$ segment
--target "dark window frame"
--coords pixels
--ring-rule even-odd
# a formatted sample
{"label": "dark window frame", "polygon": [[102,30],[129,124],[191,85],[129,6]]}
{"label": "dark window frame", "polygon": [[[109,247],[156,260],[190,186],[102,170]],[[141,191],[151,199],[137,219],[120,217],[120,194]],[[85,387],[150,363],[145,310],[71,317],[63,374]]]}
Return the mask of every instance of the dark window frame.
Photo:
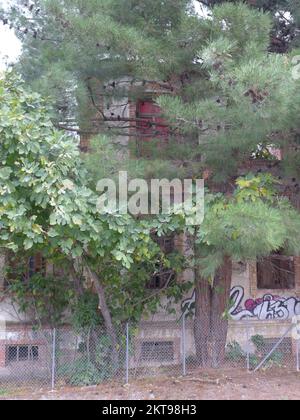
{"label": "dark window frame", "polygon": [[279,254],[273,254],[257,262],[257,290],[296,290],[296,285],[295,258],[292,256],[287,256]]}
{"label": "dark window frame", "polygon": [[[162,266],[161,267],[157,267],[157,271],[151,276],[150,280],[146,283],[146,288],[150,290],[158,290],[163,289],[173,282],[176,276],[175,272],[169,268],[167,269]],[[161,249],[164,254],[169,255],[176,251],[175,240],[175,235],[158,236],[156,233],[153,233],[152,236],[153,241],[157,243],[157,244]]]}
{"label": "dark window frame", "polygon": [[[18,255],[12,254],[7,256],[6,265],[10,268],[11,272],[5,277],[3,285],[3,290],[9,289],[12,280],[21,279],[25,284],[29,280],[35,275],[39,274],[45,278],[47,274],[47,261],[40,252],[36,254],[29,257],[22,261],[22,257],[18,258]],[[20,265],[21,267],[25,266],[25,270],[21,274]]]}
{"label": "dark window frame", "polygon": [[165,288],[173,282],[175,278],[175,272],[169,269],[161,269],[156,273],[151,276],[150,280],[146,283],[146,288],[150,290],[160,290]]}

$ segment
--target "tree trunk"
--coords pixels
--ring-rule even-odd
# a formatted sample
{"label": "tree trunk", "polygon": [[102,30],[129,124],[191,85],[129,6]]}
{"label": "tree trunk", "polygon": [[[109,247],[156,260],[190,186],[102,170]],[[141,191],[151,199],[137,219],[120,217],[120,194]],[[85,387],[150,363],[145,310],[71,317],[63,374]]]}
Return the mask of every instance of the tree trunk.
{"label": "tree trunk", "polygon": [[208,281],[201,278],[197,278],[196,284],[195,295],[195,312],[194,331],[196,350],[197,359],[200,365],[204,367],[209,367],[209,344],[210,338],[211,316],[211,300],[212,290]]}
{"label": "tree trunk", "polygon": [[118,368],[119,359],[118,348],[118,340],[116,331],[114,326],[112,320],[111,314],[108,306],[106,302],[105,291],[103,286],[99,278],[96,273],[92,271],[89,267],[87,267],[88,271],[89,271],[97,293],[99,301],[99,308],[101,311],[104,321],[107,333],[110,338],[112,346],[112,360],[114,371]]}
{"label": "tree trunk", "polygon": [[[93,282],[99,301],[99,309],[103,317],[106,331],[111,341],[112,347],[112,354],[111,352],[113,367],[115,371],[118,367],[119,362],[118,345],[118,340],[116,331],[114,326],[109,308],[106,301],[105,291],[103,286],[98,276],[95,272],[91,270],[89,266],[85,263],[84,265],[85,271]],[[73,279],[75,273],[75,277],[74,281],[77,289],[81,294],[83,290],[80,282],[76,281],[78,268],[75,263],[72,266],[72,271]],[[82,265],[83,261],[78,265]]]}
{"label": "tree trunk", "polygon": [[218,368],[224,361],[226,344],[228,329],[228,318],[224,316],[229,305],[232,274],[232,263],[229,257],[225,257],[222,265],[217,271],[212,285],[200,276],[199,272],[196,273],[196,285],[195,316],[194,326],[195,342],[197,359],[200,365],[204,367]]}
{"label": "tree trunk", "polygon": [[5,279],[5,272],[6,256],[3,250],[0,247],[0,289],[1,291],[4,287]]}

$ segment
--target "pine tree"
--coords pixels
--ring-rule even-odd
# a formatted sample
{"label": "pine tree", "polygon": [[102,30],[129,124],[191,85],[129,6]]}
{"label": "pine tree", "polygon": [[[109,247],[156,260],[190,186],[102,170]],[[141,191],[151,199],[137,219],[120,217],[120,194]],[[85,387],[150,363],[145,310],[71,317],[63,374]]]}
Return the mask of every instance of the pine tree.
{"label": "pine tree", "polygon": [[[247,0],[246,3],[251,7],[256,8],[266,13],[267,12],[272,16],[273,24],[269,48],[270,51],[280,53],[284,53],[288,51],[291,46],[299,46],[300,38],[299,39],[300,17],[299,11],[300,9],[300,5],[299,0]],[[195,0],[206,10],[214,6],[219,5],[225,2],[230,2],[230,0]],[[237,0],[232,0],[231,3],[237,3]]]}

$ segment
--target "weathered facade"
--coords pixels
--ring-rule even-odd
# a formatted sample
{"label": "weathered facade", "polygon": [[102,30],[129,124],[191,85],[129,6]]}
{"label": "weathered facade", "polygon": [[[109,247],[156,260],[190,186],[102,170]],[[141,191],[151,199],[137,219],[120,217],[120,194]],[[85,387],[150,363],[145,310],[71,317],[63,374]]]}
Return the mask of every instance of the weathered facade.
{"label": "weathered facade", "polygon": [[[230,323],[228,337],[228,342],[237,341],[244,347],[246,340],[246,334],[262,334],[272,340],[281,336],[289,325],[293,316],[300,315],[300,257],[276,255],[266,260],[244,263],[234,262],[231,294],[232,306],[230,310]],[[91,123],[92,129],[81,135],[80,147],[83,152],[89,152],[91,131],[97,132],[104,128],[113,130],[118,133],[116,140],[122,147],[120,153],[129,153],[129,145],[135,142],[137,156],[147,156],[147,143],[153,138],[158,138],[161,145],[168,140],[168,126],[160,115],[160,111],[154,100],[156,95],[162,93],[169,94],[170,90],[159,85],[152,84],[143,88],[145,98],[136,101],[126,96],[115,99],[103,100],[99,105],[105,118],[100,119],[96,109]],[[155,364],[161,362],[155,354],[152,359],[147,349],[155,344],[158,350],[162,348],[161,354],[169,354],[173,355],[164,363],[179,363],[181,355],[181,335],[182,317],[186,316],[187,334],[187,352],[192,355],[195,351],[192,316],[190,316],[195,298],[195,293],[192,291],[184,298],[181,304],[177,306],[176,315],[170,315],[161,309],[154,317],[142,321],[139,334],[136,340],[136,358]],[[31,325],[34,314],[21,314],[5,293],[0,301],[0,368],[4,369],[11,362],[17,363],[21,349],[26,356],[22,356],[28,363],[42,357],[44,345],[31,331]],[[266,162],[250,162],[243,170],[259,170],[267,164],[270,170],[277,173],[276,161]],[[290,179],[284,187],[283,193],[295,198],[297,207],[299,187]],[[192,253],[184,236],[175,239],[175,247],[185,254]],[[5,265],[5,258],[0,256],[0,290],[5,287],[4,269]],[[180,281],[193,280],[193,272],[188,270],[182,274]],[[132,86],[126,79],[117,83]],[[160,287],[159,282],[151,285],[152,290]]]}

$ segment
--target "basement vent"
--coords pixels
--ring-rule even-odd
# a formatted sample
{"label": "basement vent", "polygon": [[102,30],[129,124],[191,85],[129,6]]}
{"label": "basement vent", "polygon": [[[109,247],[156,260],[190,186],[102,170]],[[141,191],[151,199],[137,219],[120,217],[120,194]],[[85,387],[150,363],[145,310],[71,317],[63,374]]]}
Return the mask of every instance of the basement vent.
{"label": "basement vent", "polygon": [[141,346],[141,361],[166,362],[172,362],[174,359],[174,342],[170,341],[165,341],[157,342],[154,341],[150,342],[143,342]]}
{"label": "basement vent", "polygon": [[39,356],[39,350],[38,346],[18,345],[14,345],[16,346],[7,346],[6,349],[6,362],[7,364],[15,362],[30,361],[34,361],[38,360]]}
{"label": "basement vent", "polygon": [[[292,354],[292,339],[288,337],[284,339],[277,349],[277,351],[278,351],[284,354]],[[265,341],[264,351],[267,353],[269,353],[279,341],[279,338],[266,338]]]}

